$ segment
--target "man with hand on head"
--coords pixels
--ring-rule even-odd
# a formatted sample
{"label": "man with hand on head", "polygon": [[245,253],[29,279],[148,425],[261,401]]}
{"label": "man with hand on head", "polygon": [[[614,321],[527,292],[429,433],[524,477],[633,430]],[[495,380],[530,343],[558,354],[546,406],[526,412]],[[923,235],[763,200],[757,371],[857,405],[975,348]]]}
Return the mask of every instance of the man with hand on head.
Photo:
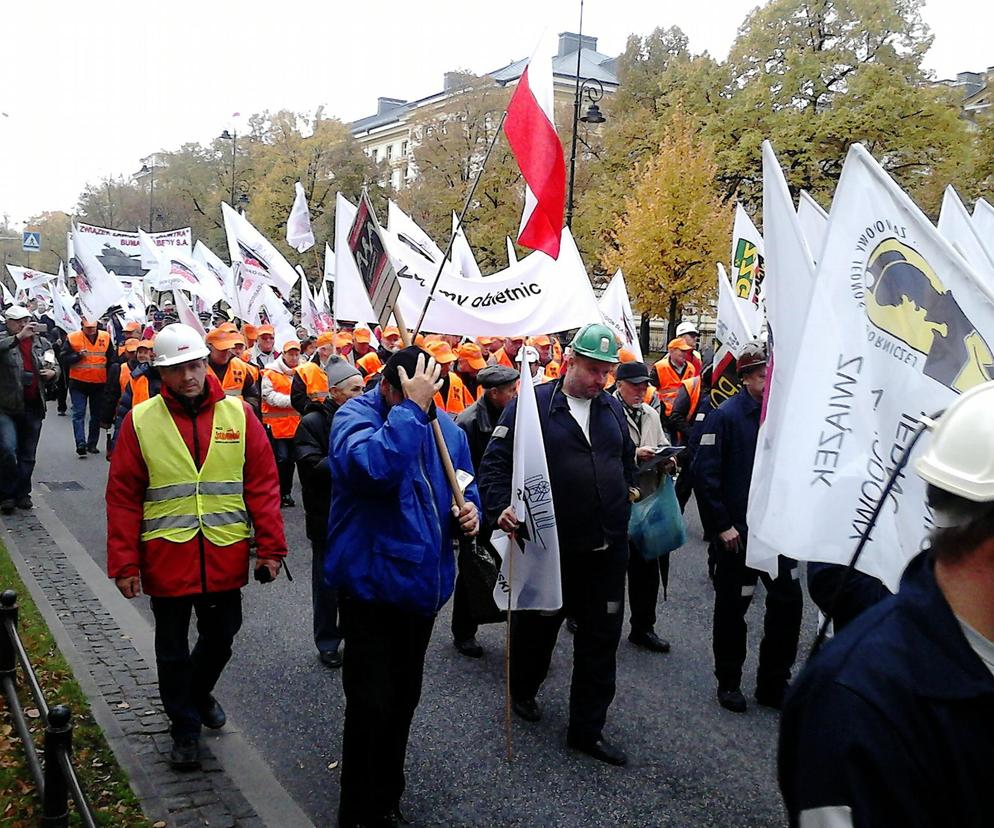
{"label": "man with hand on head", "polygon": [[[209,352],[199,333],[180,323],[165,327],[156,338],[155,365],[163,382],[160,394],[136,406],[124,419],[111,462],[106,491],[107,521],[107,572],[127,599],[144,592],[151,597],[160,694],[174,740],[169,763],[178,770],[194,769],[200,766],[199,738],[202,727],[221,728],[227,717],[211,693],[231,655],[232,642],[241,625],[241,588],[246,585],[249,568],[249,524],[254,526],[257,545],[256,579],[275,579],[288,549],[278,505],[278,478],[266,435],[254,414],[239,397],[227,397],[208,365]],[[198,640],[191,654],[188,641],[191,612],[197,613]]]}
{"label": "man with hand on head", "polygon": [[438,366],[424,350],[408,346],[387,361],[380,385],[338,409],[331,435],[329,458],[335,500],[329,523],[326,577],[329,587],[339,589],[342,630],[348,644],[344,652],[343,683],[346,699],[339,820],[339,826],[394,825],[401,821],[400,801],[404,788],[404,761],[411,722],[420,697],[425,655],[437,613],[452,593],[455,565],[452,542],[462,534],[472,536],[478,532],[478,497],[475,481],[466,488],[464,509],[457,511],[434,437],[431,420],[437,419],[455,469],[474,474],[465,435],[446,414],[436,411],[432,400],[440,385]]}

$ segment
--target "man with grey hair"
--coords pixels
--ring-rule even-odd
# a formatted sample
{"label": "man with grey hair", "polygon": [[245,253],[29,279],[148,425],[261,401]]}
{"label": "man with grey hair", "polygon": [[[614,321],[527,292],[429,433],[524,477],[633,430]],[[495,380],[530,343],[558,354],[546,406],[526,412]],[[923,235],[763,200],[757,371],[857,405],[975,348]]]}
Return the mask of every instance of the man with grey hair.
{"label": "man with grey hair", "polygon": [[325,364],[329,393],[324,400],[311,400],[306,407],[294,439],[294,455],[301,484],[307,536],[312,547],[312,576],[311,589],[313,620],[313,635],[320,661],[329,668],[339,668],[342,663],[340,645],[342,636],[338,624],[338,592],[325,585],[324,578],[324,564],[327,529],[332,493],[328,453],[330,431],[335,414],[342,405],[363,392],[363,381],[360,373],[341,357],[331,356]]}

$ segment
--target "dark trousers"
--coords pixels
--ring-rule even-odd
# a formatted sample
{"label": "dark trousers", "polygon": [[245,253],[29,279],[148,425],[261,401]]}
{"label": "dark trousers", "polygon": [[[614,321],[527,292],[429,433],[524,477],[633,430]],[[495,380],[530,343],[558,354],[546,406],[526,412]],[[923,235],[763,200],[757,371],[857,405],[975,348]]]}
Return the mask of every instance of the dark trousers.
{"label": "dark trousers", "polygon": [[388,605],[360,602],[342,595],[341,606],[343,632],[348,643],[344,651],[343,686],[346,698],[339,817],[339,825],[375,824],[398,806],[405,787],[404,766],[410,725],[421,695],[425,655],[435,618],[416,615]]}
{"label": "dark trousers", "polygon": [[[72,404],[72,422],[76,446],[84,445],[90,448],[97,448],[100,430],[100,420],[104,388],[103,383],[88,383],[72,381],[69,388],[69,393]],[[86,426],[87,406],[89,406],[89,423],[88,432]]]}
{"label": "dark trousers", "polygon": [[16,500],[30,495],[32,486],[32,478],[43,419],[42,402],[36,401],[28,404],[24,411],[18,414],[9,414],[0,412],[0,500]]}
{"label": "dark trousers", "polygon": [[64,414],[67,410],[68,382],[68,367],[60,359],[61,372],[55,388],[55,399],[57,403],[57,411]]}
{"label": "dark trousers", "polygon": [[293,439],[277,439],[270,436],[270,441],[273,448],[279,479],[281,497],[290,495],[292,491],[293,479],[295,465],[293,457]]}
{"label": "dark trousers", "polygon": [[338,650],[342,638],[338,623],[338,590],[326,586],[324,579],[324,561],[326,545],[324,540],[311,538],[312,553],[311,592],[312,596],[313,634],[315,644],[319,652],[333,652]]}
{"label": "dark trousers", "polygon": [[[198,709],[204,705],[232,654],[232,642],[241,625],[242,619],[240,589],[225,592],[177,597],[151,597],[151,606],[155,621],[155,650],[161,700],[171,723],[171,733],[177,738],[200,735],[201,719]],[[194,609],[197,616],[198,639],[191,654],[189,647],[189,623]]]}
{"label": "dark trousers", "polygon": [[625,576],[628,558],[627,538],[612,542],[606,549],[591,551],[561,550],[564,600],[564,608],[556,613],[521,611],[512,613],[510,682],[512,698],[530,699],[535,697],[547,675],[561,624],[567,615],[576,620],[570,698],[569,735],[579,741],[600,738],[616,688],[616,654],[623,624]]}
{"label": "dark trousers", "polygon": [[668,581],[670,555],[666,554],[650,561],[645,559],[636,546],[630,543],[629,548],[628,573],[628,591],[630,607],[630,622],[632,632],[639,633],[653,632],[656,621],[656,608],[660,583],[665,587]]}
{"label": "dark trousers", "polygon": [[778,574],[774,579],[767,573],[747,567],[744,544],[738,551],[730,552],[720,547],[720,541],[714,541],[710,549],[716,561],[714,581],[715,597],[713,621],[713,647],[716,677],[720,689],[739,689],[747,644],[747,627],[745,619],[757,582],[761,579],[767,591],[765,607],[764,632],[760,647],[756,686],[758,692],[778,693],[788,685],[792,666],[796,659],[802,613],[802,595],[796,561],[780,556],[778,563]]}

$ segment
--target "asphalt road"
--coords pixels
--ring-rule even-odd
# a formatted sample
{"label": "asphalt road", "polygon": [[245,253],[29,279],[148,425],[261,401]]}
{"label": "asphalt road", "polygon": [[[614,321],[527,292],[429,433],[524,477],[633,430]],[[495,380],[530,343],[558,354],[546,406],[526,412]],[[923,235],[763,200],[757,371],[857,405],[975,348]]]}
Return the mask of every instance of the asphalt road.
{"label": "asphalt road", "polygon": [[[689,544],[673,554],[668,602],[660,602],[657,633],[673,642],[670,655],[649,654],[622,640],[618,655],[618,689],[605,734],[629,751],[629,767],[617,770],[569,751],[564,746],[572,640],[563,627],[549,678],[539,698],[545,717],[537,724],[513,721],[513,763],[506,761],[503,691],[504,624],[484,627],[479,637],[487,652],[482,660],[467,660],[452,649],[448,605],[438,617],[427,658],[423,697],[413,724],[408,755],[404,813],[419,825],[514,826],[779,826],[786,821],[775,781],[776,712],[752,704],[745,715],[730,714],[716,705],[710,646],[711,593],[699,521],[692,505],[687,514]],[[284,511],[293,580],[264,585],[251,582],[244,592],[244,625],[236,641],[235,654],[215,693],[282,783],[318,826],[335,825],[344,699],[339,674],[320,665],[310,635],[309,547],[300,506]],[[69,417],[57,417],[52,403],[39,446],[35,483],[67,527],[103,568],[105,564],[105,512],[103,494],[108,464],[102,455],[76,459]],[[750,653],[742,688],[751,692],[762,621],[762,586],[750,611]],[[806,600],[802,652],[815,636],[815,612]],[[146,598],[136,599],[143,615],[152,620]]]}

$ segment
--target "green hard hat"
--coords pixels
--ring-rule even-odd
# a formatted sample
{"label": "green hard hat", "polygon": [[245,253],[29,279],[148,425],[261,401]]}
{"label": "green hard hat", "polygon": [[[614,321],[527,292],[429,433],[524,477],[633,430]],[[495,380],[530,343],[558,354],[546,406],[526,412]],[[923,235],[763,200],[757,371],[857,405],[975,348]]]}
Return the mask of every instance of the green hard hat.
{"label": "green hard hat", "polygon": [[603,324],[597,323],[589,323],[579,330],[571,342],[570,347],[575,354],[597,360],[612,363],[619,363],[617,340],[612,330]]}

